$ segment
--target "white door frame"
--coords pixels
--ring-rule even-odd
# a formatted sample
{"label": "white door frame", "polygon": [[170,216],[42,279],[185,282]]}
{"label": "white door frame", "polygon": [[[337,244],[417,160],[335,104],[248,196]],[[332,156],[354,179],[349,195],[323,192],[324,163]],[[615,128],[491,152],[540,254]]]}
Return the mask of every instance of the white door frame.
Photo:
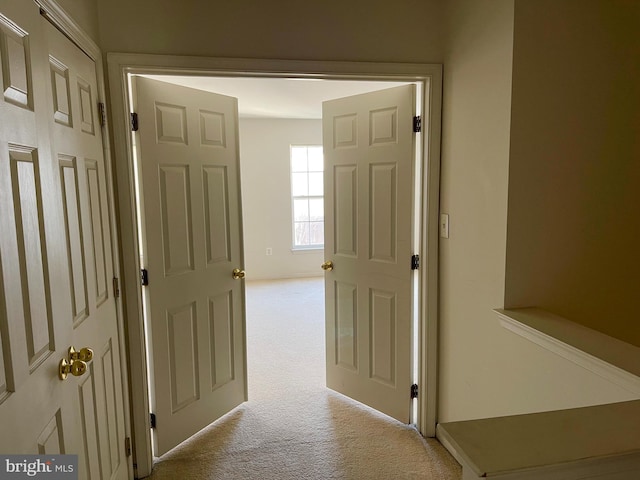
{"label": "white door frame", "polygon": [[419,389],[418,428],[424,436],[434,436],[437,417],[438,303],[438,232],[442,83],[442,65],[433,64],[370,63],[243,59],[228,59],[204,57],[109,53],[107,58],[111,100],[120,222],[120,237],[122,252],[125,308],[135,452],[136,473],[141,477],[150,473],[152,464],[147,368],[142,311],[142,292],[139,279],[140,269],[135,197],[135,181],[133,165],[133,147],[131,143],[128,78],[132,74],[151,74],[213,76],[371,80],[418,82],[423,84],[423,102],[422,109],[423,129],[421,194],[422,224],[420,253],[422,258],[420,273],[421,287],[419,297]]}
{"label": "white door frame", "polygon": [[[106,97],[105,76],[102,53],[99,47],[83,29],[59,6],[55,0],[33,0],[40,9],[41,15],[49,21],[94,62],[96,67],[97,92],[95,101],[106,106]],[[117,218],[116,203],[115,175],[110,138],[110,127],[106,114],[104,120],[102,139],[105,162],[106,188],[111,236],[112,252],[113,272],[114,276],[113,289],[118,289],[121,276],[121,250],[118,246],[120,236]],[[129,371],[127,359],[126,331],[124,321],[124,311],[123,298],[115,290],[112,293],[116,301],[120,358],[124,412],[125,437],[132,437],[130,398],[128,375]],[[129,478],[134,479],[133,456],[129,456],[127,459]]]}

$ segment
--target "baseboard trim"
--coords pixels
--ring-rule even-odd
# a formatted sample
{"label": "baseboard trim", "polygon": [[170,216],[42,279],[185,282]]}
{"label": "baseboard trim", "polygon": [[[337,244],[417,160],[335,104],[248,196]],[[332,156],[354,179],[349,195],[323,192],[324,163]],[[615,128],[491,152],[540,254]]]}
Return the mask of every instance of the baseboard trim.
{"label": "baseboard trim", "polygon": [[323,278],[323,275],[312,274],[304,273],[299,274],[287,274],[274,276],[272,275],[266,276],[258,275],[256,276],[252,275],[251,277],[247,276],[247,281],[266,281],[275,280],[273,281],[281,280],[294,279],[317,278]]}
{"label": "baseboard trim", "polygon": [[436,438],[444,447],[454,458],[458,463],[462,465],[464,461],[460,453],[457,448],[457,444],[453,440],[446,431],[441,428],[439,424],[436,427]]}

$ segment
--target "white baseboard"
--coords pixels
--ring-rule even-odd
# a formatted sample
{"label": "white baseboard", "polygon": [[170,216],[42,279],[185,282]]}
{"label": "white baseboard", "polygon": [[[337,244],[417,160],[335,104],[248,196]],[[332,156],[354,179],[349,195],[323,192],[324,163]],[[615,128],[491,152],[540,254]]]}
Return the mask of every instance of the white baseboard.
{"label": "white baseboard", "polygon": [[454,443],[450,437],[437,425],[436,428],[436,438],[454,458],[459,464],[463,465],[464,460],[462,458],[456,447],[455,448]]}
{"label": "white baseboard", "polygon": [[[545,466],[512,472],[498,472],[494,474],[488,474],[484,477],[469,477],[469,480],[486,478],[500,480],[636,480],[640,478],[640,455],[636,453],[607,458],[587,459],[565,464]],[[463,480],[468,478],[463,476]]]}
{"label": "white baseboard", "polygon": [[249,282],[254,281],[267,281],[274,280],[272,281],[294,279],[317,278],[322,278],[323,275],[300,273],[302,274],[295,274],[271,275],[260,275],[256,276],[252,275],[251,277],[247,276],[246,280]]}

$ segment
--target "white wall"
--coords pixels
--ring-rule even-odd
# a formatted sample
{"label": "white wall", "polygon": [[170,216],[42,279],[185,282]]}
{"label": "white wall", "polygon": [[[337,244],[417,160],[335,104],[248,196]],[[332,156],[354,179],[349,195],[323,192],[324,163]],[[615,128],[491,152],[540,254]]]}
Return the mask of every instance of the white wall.
{"label": "white wall", "polygon": [[[632,399],[632,394],[570,362],[502,328],[492,309],[502,307],[504,299],[507,220],[507,201],[509,190],[509,162],[514,21],[514,0],[454,0],[447,3],[444,81],[441,211],[450,214],[450,238],[440,241],[440,364],[439,421],[443,422],[566,408]],[[548,81],[562,81],[556,77]]]}
{"label": "white wall", "polygon": [[440,62],[440,0],[395,0],[391,3],[366,0],[331,0],[315,1],[281,0],[275,1],[253,0],[232,1],[228,0],[98,0],[102,48],[106,52],[126,52],[208,56],[217,57],[404,62]]}
{"label": "white wall", "polygon": [[[323,250],[292,252],[292,219],[289,145],[322,145],[322,129],[321,120],[249,119],[240,119],[240,152],[243,212],[245,264],[248,279],[260,279],[289,278],[322,275],[321,265],[324,255]],[[271,248],[274,253],[270,256],[266,255],[266,248]]]}
{"label": "white wall", "polygon": [[74,20],[96,43],[100,43],[98,19],[98,9],[97,0],[56,0],[56,3],[71,16]]}
{"label": "white wall", "polygon": [[[514,17],[527,2],[540,18],[544,13],[544,3],[509,0],[474,0],[371,2],[367,0],[314,2],[214,1],[98,0],[100,36],[102,51],[234,57],[395,62],[444,62],[444,93],[441,198],[442,211],[451,214],[451,238],[441,241],[440,274],[440,362],[439,419],[448,421],[571,407],[627,399],[627,393],[581,368],[501,328],[492,308],[504,306],[505,290],[512,86],[514,36]],[[259,144],[243,139],[240,155],[253,151],[256,159],[261,155]],[[594,64],[591,79],[596,87],[607,75]],[[257,175],[261,191],[270,187],[272,176]],[[247,270],[252,279],[251,265],[258,258],[247,248]],[[564,78],[552,72],[543,81],[562,82]],[[256,233],[246,230],[247,247]],[[571,40],[555,32],[561,45]],[[264,255],[265,242],[254,251]],[[606,9],[609,0],[601,0],[598,5]],[[257,229],[258,238],[267,230],[262,226]],[[252,172],[258,173],[265,164],[258,164]],[[252,215],[249,205],[245,205],[245,215]],[[515,97],[526,98],[526,90]]]}
{"label": "white wall", "polygon": [[540,0],[516,2],[514,64],[506,286],[505,306],[537,306],[640,347],[638,300],[640,289],[640,213],[640,140],[640,3],[623,0]]}

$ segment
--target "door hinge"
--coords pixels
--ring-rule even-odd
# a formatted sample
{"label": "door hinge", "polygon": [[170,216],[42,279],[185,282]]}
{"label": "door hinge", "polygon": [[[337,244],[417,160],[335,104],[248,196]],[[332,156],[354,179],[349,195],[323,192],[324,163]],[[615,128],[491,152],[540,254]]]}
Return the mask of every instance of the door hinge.
{"label": "door hinge", "polygon": [[411,384],[410,398],[413,399],[418,398],[418,386],[417,384],[413,384],[412,386]]}
{"label": "door hinge", "polygon": [[419,269],[420,265],[420,256],[416,254],[411,256],[411,270],[415,270]]}
{"label": "door hinge", "polygon": [[422,124],[421,116],[414,116],[413,121],[413,131],[417,133],[420,132],[421,132]]}
{"label": "door hinge", "polygon": [[101,102],[98,103],[98,107],[99,121],[101,126],[105,126],[106,122],[106,115],[105,104]]}
{"label": "door hinge", "polygon": [[150,413],[150,425],[151,429],[155,429],[157,424],[156,418],[156,414],[154,413]]}
{"label": "door hinge", "polygon": [[120,297],[119,280],[117,277],[113,277],[112,283],[113,285],[113,292],[114,298],[118,298]]}
{"label": "door hinge", "polygon": [[131,439],[130,437],[126,437],[125,440],[125,453],[126,457],[130,457],[132,453],[131,444]]}
{"label": "door hinge", "polygon": [[138,131],[139,126],[138,121],[138,114],[134,112],[135,113],[131,113],[131,130],[134,131]]}
{"label": "door hinge", "polygon": [[149,280],[148,271],[145,269],[141,269],[140,277],[142,286],[148,286],[149,284]]}

